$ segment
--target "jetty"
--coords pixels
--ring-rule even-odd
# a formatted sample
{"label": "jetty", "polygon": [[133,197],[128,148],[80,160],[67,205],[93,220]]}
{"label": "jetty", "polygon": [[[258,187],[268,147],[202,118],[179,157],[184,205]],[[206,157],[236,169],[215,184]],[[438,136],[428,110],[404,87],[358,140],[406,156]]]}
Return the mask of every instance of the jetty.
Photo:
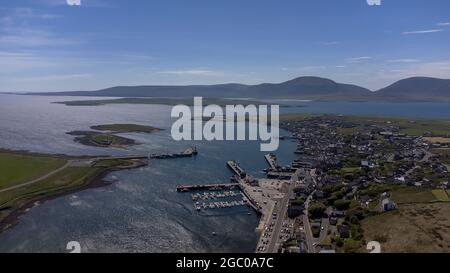
{"label": "jetty", "polygon": [[196,147],[190,147],[183,151],[183,152],[171,154],[156,154],[138,155],[134,155],[112,156],[101,156],[97,158],[93,158],[92,161],[96,161],[108,159],[125,160],[132,160],[153,159],[171,159],[175,158],[192,157],[197,155],[198,151]]}
{"label": "jetty", "polygon": [[151,154],[147,157],[150,159],[170,159],[179,158],[190,157],[194,156],[198,154],[197,148],[195,147],[190,147],[184,151],[180,153],[170,154]]}
{"label": "jetty", "polygon": [[240,185],[237,183],[224,183],[222,184],[209,184],[187,185],[183,185],[177,186],[177,191],[180,192],[198,191],[205,190],[214,191],[223,190],[227,190],[238,189]]}
{"label": "jetty", "polygon": [[236,175],[240,178],[242,179],[247,177],[247,174],[245,172],[239,165],[236,161],[229,161],[228,160],[227,165],[234,173]]}
{"label": "jetty", "polygon": [[272,154],[269,154],[265,155],[265,158],[271,169],[274,170],[278,169],[277,159],[275,155],[271,153]]}

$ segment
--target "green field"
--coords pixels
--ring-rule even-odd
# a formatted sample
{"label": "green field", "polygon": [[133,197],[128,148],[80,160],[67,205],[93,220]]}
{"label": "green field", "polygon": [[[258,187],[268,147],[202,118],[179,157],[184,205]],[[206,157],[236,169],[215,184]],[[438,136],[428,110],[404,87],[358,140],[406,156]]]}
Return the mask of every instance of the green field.
{"label": "green field", "polygon": [[400,188],[396,190],[391,193],[391,197],[396,204],[417,203],[427,203],[431,202],[438,201],[438,200],[429,189],[417,188],[412,187],[409,187],[405,188]]}
{"label": "green field", "polygon": [[433,149],[432,152],[440,156],[440,160],[445,164],[450,165],[450,148],[440,148],[436,149]]}
{"label": "green field", "polygon": [[62,158],[39,156],[24,155],[9,153],[0,153],[0,189],[5,188],[29,181],[43,176],[46,174],[63,166],[68,161]]}
{"label": "green field", "polygon": [[348,117],[342,117],[340,118],[348,121],[352,121],[361,125],[368,125],[372,124],[385,125],[393,126],[398,128],[400,133],[404,133],[408,135],[415,136],[422,136],[426,134],[430,134],[432,136],[445,136],[450,134],[450,120],[439,120],[417,119],[412,119],[393,117],[371,117],[351,116]]}
{"label": "green field", "polygon": [[298,113],[296,114],[284,114],[280,115],[280,121],[300,121],[313,117],[317,116],[318,115],[303,113]]}
{"label": "green field", "polygon": [[[117,168],[127,168],[135,166],[135,162],[131,160],[114,160],[105,159],[97,161],[95,165],[91,167],[88,163],[78,166],[69,166],[54,173],[45,179],[39,180],[32,184],[24,185],[18,188],[0,192],[0,222],[12,212],[28,203],[48,198],[87,186],[102,173]],[[68,160],[58,157],[31,155],[22,155],[4,152],[0,154],[0,163],[2,176],[3,186],[4,190],[6,185],[11,186],[20,184],[46,175],[66,164]],[[76,162],[83,162],[81,158]],[[8,180],[4,179],[7,177],[11,178]]]}
{"label": "green field", "polygon": [[345,167],[347,168],[342,168],[341,171],[343,174],[348,174],[351,173],[349,174],[353,173],[358,172],[362,169],[359,167]]}
{"label": "green field", "polygon": [[439,120],[417,119],[413,119],[393,117],[379,117],[357,116],[317,115],[319,114],[286,114],[280,116],[280,121],[301,121],[313,117],[318,117],[323,116],[337,120],[341,120],[349,122],[353,122],[356,126],[352,128],[339,128],[338,131],[343,134],[350,135],[366,131],[370,128],[371,125],[376,125],[390,129],[395,128],[400,133],[404,133],[411,136],[422,136],[426,135],[429,136],[442,137],[450,135],[450,120]]}
{"label": "green field", "polygon": [[91,136],[91,141],[99,145],[116,146],[122,145],[124,142],[122,138],[113,135],[105,134],[96,134]]}
{"label": "green field", "polygon": [[0,193],[0,208],[9,207],[17,207],[35,198],[41,198],[52,195],[56,193],[62,192],[65,190],[78,187],[87,182],[88,177],[96,172],[96,169],[87,167],[74,167],[72,168],[68,168],[63,171],[37,183],[9,191]]}
{"label": "green field", "polygon": [[448,202],[450,201],[449,196],[448,196],[446,191],[441,189],[437,189],[439,190],[432,190],[432,194],[434,195],[436,199],[442,202]]}
{"label": "green field", "polygon": [[112,147],[123,148],[130,145],[135,145],[135,140],[115,135],[112,133],[102,133],[94,131],[73,131],[66,134],[68,134],[76,136],[74,140],[76,142],[78,142],[84,145],[98,147]]}
{"label": "green field", "polygon": [[373,241],[377,241],[381,244],[383,253],[448,253],[450,250],[450,203],[445,203],[439,202],[437,203],[401,205],[398,211],[390,212],[367,218],[362,221],[362,225],[366,242]]}
{"label": "green field", "polygon": [[450,207],[449,198],[446,192],[438,189],[434,190],[419,188],[407,187],[394,187],[391,193],[391,198],[399,205],[397,210],[372,216],[367,218],[362,221],[362,227],[364,231],[365,241],[377,241],[381,243],[383,253],[389,252],[400,253],[425,253],[448,252],[450,248]]}

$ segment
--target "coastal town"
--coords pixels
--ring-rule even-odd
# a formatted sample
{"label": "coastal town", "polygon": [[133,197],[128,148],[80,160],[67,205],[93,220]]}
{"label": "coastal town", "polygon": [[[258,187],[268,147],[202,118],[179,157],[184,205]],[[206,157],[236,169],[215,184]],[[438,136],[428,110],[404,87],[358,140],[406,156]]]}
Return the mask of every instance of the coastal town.
{"label": "coastal town", "polygon": [[[178,187],[179,192],[206,190],[202,193],[192,193],[194,207],[198,210],[227,208],[235,206],[251,206],[260,216],[260,223],[256,229],[259,239],[255,251],[259,253],[275,253],[279,252],[304,253],[367,252],[366,245],[370,241],[364,229],[364,221],[390,215],[401,209],[403,204],[425,203],[448,205],[450,184],[448,153],[450,146],[446,132],[447,128],[422,128],[420,121],[413,121],[381,119],[358,119],[323,115],[325,116],[286,117],[281,123],[281,127],[291,133],[280,140],[296,142],[298,146],[294,152],[298,157],[288,166],[279,166],[275,153],[264,155],[269,168],[264,170],[267,178],[255,178],[247,175],[237,162],[231,160],[226,164],[233,173],[230,184],[182,186]],[[379,241],[388,241],[389,234],[375,236],[372,240]],[[445,242],[444,230],[435,231],[434,236]],[[242,197],[241,200],[234,199],[230,201],[231,197]],[[449,246],[442,245],[443,250]]]}
{"label": "coastal town", "polygon": [[[294,220],[289,239],[285,240],[280,250],[290,252],[328,253],[339,252],[356,252],[367,251],[368,236],[365,234],[364,219],[374,217],[382,217],[402,208],[398,203],[441,203],[447,207],[449,200],[450,179],[448,162],[449,134],[450,126],[444,129],[441,125],[412,120],[378,119],[325,115],[296,118],[288,117],[281,123],[281,127],[293,133],[291,139],[297,141],[297,151],[298,159],[293,162],[292,167],[301,169],[301,174],[294,189],[295,197],[291,199],[287,217]],[[445,237],[440,234],[445,230],[438,230],[435,235],[445,250]],[[387,233],[371,239],[381,241],[388,241],[390,234]],[[419,196],[425,196],[429,199],[420,200]]]}
{"label": "coastal town", "polygon": [[[190,194],[194,211],[200,214],[207,211],[247,207],[259,216],[259,223],[256,228],[258,240],[254,249],[256,253],[338,253],[369,252],[368,243],[377,242],[388,252],[419,251],[426,244],[430,252],[449,251],[450,217],[450,123],[446,121],[325,115],[297,115],[282,116],[280,126],[285,132],[279,141],[296,143],[292,152],[296,158],[287,166],[280,166],[278,155],[271,153],[264,155],[266,166],[256,178],[248,174],[239,162],[231,159],[223,163],[230,171],[231,179],[220,184],[203,181],[195,185],[177,185],[177,192]],[[39,201],[72,191],[100,185],[101,178],[111,171],[138,168],[146,165],[152,160],[160,160],[193,157],[198,154],[197,148],[193,146],[179,153],[70,158],[8,152],[4,151],[4,157],[22,162],[38,159],[44,163],[52,165],[49,173],[36,174],[36,179],[1,189],[0,193],[5,201],[0,208],[1,230],[10,229],[17,221],[18,216],[39,205]],[[57,193],[50,192],[43,197],[38,193],[15,203],[8,201],[12,195],[30,189],[39,189],[41,182],[60,183],[61,176],[67,183],[67,187],[59,188]],[[137,126],[127,125],[113,125],[122,130]],[[76,180],[78,176],[93,171],[86,179]],[[74,169],[83,171],[66,178]],[[74,179],[80,183],[75,185],[70,184]]]}

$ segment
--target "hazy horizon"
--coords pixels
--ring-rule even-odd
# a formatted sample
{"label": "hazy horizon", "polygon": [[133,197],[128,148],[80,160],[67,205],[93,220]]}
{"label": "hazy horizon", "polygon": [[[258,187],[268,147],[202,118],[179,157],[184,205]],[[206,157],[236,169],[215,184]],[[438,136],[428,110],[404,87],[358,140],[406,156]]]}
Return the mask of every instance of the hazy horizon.
{"label": "hazy horizon", "polygon": [[205,85],[231,83],[254,84],[283,82],[304,75],[312,75],[376,90],[408,77],[421,76],[450,79],[450,14],[450,3],[445,0],[382,1],[382,6],[369,6],[365,0],[331,1],[324,0],[314,1],[286,0],[281,6],[279,1],[210,1],[202,0],[191,2],[175,0],[153,2],[138,0],[131,3],[115,0],[83,0],[80,6],[68,6],[65,0],[19,0],[4,2],[0,10],[0,92],[39,92],[96,90],[117,86],[158,85]]}
{"label": "hazy horizon", "polygon": [[[109,86],[97,89],[74,90],[70,89],[65,90],[43,91],[34,91],[30,90],[30,91],[25,90],[19,91],[4,91],[0,90],[0,94],[10,93],[14,94],[41,93],[45,93],[74,92],[79,92],[77,91],[85,92],[103,90],[116,87],[124,87],[147,86],[169,86],[164,84],[161,85],[157,84],[143,84],[139,85],[123,85]],[[171,84],[170,86],[201,86],[220,85],[229,85],[234,84],[243,85],[247,85],[252,86],[250,85],[267,84],[278,84],[298,78],[305,77],[316,77],[335,81],[332,79],[308,75],[310,76],[301,76],[294,78],[289,79],[281,82],[264,82],[256,84],[247,84],[235,82],[216,83],[208,84]],[[368,88],[364,86],[356,85],[367,89],[372,92],[376,92],[385,87],[387,87],[399,81],[403,80],[408,78],[400,78],[402,79],[395,80],[387,85],[380,88],[381,89],[373,90]],[[342,82],[334,81],[341,84],[346,84],[357,85],[350,82]],[[450,80],[450,79],[436,78],[437,79]],[[416,76],[419,77],[428,77],[426,76]]]}

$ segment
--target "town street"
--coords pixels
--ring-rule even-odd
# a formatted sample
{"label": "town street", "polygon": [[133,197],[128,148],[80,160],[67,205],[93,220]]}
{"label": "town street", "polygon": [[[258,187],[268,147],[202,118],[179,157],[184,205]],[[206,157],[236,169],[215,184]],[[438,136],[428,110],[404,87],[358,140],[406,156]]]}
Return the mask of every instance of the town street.
{"label": "town street", "polygon": [[269,243],[267,253],[276,253],[280,245],[280,232],[282,228],[284,220],[287,216],[287,212],[289,204],[289,201],[293,194],[294,186],[295,188],[295,183],[298,179],[298,169],[290,180],[289,184],[284,185],[284,196],[282,200],[278,202],[278,203],[274,209],[274,217],[276,214],[276,220],[272,236]]}

